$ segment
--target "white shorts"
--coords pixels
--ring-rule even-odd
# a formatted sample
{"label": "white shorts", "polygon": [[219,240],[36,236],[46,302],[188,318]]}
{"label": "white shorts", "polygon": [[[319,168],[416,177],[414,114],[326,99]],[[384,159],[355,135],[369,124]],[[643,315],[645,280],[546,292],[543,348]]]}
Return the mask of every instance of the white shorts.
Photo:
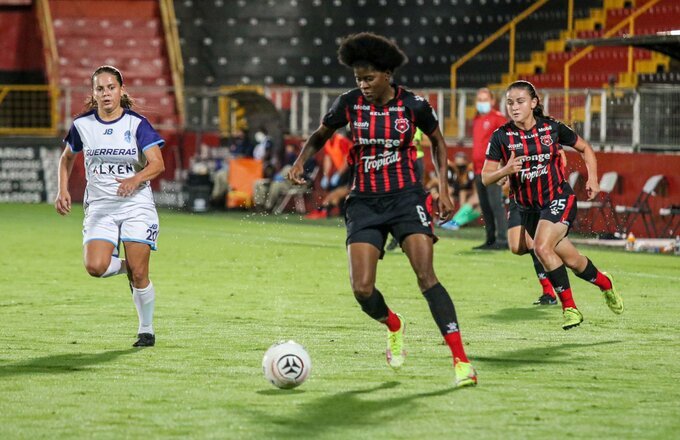
{"label": "white shorts", "polygon": [[159,221],[157,212],[154,205],[140,205],[123,212],[112,211],[110,207],[94,207],[90,205],[86,211],[83,226],[83,245],[92,240],[103,240],[112,243],[117,249],[119,242],[136,242],[148,244],[152,250],[156,250],[159,231]]}

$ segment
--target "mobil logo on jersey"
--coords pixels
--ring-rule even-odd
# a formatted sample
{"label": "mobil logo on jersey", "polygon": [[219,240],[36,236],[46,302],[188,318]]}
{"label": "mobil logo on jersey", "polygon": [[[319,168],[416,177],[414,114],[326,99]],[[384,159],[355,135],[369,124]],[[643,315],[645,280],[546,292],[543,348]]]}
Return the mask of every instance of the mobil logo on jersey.
{"label": "mobil logo on jersey", "polygon": [[399,118],[395,120],[395,125],[394,123],[395,130],[402,134],[409,130],[410,126],[408,119],[404,118]]}

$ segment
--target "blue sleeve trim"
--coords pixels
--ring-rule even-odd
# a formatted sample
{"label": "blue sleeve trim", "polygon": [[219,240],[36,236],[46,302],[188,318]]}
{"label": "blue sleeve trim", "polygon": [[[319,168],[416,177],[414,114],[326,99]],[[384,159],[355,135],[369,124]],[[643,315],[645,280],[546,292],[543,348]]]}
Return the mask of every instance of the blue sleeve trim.
{"label": "blue sleeve trim", "polygon": [[143,152],[152,147],[156,145],[159,145],[159,148],[163,148],[165,141],[162,139],[159,140],[154,142],[153,142],[147,145],[142,148],[142,152]]}
{"label": "blue sleeve trim", "polygon": [[153,251],[157,250],[157,246],[154,242],[147,240],[140,239],[126,238],[121,238],[122,243],[123,242],[136,242],[146,244],[150,246]]}
{"label": "blue sleeve trim", "polygon": [[85,244],[91,241],[97,240],[104,241],[108,242],[112,244],[117,248],[118,244],[117,242],[113,242],[113,241],[106,238],[93,237],[95,238],[91,238],[85,241],[84,244]]}

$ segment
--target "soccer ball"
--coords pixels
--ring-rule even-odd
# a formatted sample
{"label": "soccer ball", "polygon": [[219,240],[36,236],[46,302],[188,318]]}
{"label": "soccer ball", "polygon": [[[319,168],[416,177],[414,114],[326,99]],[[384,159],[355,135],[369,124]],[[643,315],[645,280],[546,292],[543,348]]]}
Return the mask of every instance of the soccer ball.
{"label": "soccer ball", "polygon": [[309,376],[311,369],[311,360],[309,355],[303,346],[291,340],[276,343],[267,350],[262,361],[262,365],[265,378],[275,386],[282,389],[292,389],[302,384]]}

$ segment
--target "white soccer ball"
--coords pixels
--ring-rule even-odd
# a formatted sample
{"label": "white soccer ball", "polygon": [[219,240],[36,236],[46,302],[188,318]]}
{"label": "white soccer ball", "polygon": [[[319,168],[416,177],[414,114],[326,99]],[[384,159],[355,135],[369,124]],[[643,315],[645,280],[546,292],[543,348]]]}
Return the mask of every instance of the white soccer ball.
{"label": "white soccer ball", "polygon": [[291,340],[276,343],[267,350],[263,358],[262,365],[265,378],[275,386],[282,389],[292,389],[302,384],[308,377],[311,371],[311,360],[309,355],[303,346]]}

